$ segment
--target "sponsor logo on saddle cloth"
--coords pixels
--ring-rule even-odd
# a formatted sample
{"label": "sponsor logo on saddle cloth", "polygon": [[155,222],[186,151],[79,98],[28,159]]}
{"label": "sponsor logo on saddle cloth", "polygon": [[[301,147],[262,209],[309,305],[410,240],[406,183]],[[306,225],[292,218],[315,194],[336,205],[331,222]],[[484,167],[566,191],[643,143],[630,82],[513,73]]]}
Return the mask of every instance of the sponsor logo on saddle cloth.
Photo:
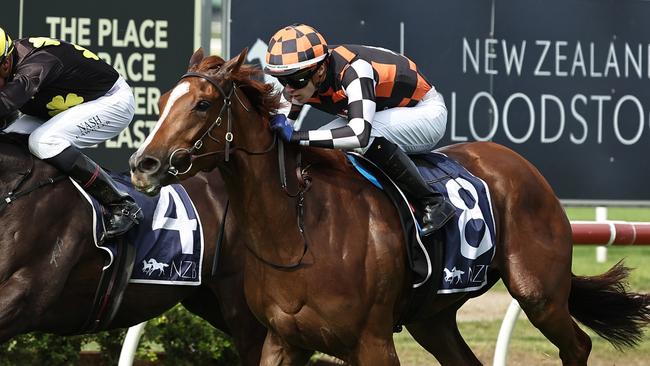
{"label": "sponsor logo on saddle cloth", "polygon": [[440,153],[425,154],[416,156],[432,164],[434,168],[418,166],[420,172],[424,178],[435,190],[444,194],[456,208],[457,215],[444,227],[445,244],[442,276],[438,291],[438,294],[475,291],[480,289],[487,284],[487,269],[495,253],[495,226],[489,192],[489,188],[485,182],[473,175],[457,162]]}
{"label": "sponsor logo on saddle cloth", "polygon": [[[136,191],[132,186],[128,176],[111,173],[119,187],[129,193],[143,210],[144,220],[126,234],[128,239],[135,244],[137,251],[133,271],[129,283],[140,283],[195,286],[201,284],[201,267],[204,247],[202,225],[193,203],[184,188],[178,184],[163,187],[158,196],[150,197]],[[98,245],[98,240],[104,230],[100,204],[75,184],[93,207],[94,237],[95,243],[101,249],[106,250],[111,258],[111,266],[115,253],[116,242],[108,242]]]}

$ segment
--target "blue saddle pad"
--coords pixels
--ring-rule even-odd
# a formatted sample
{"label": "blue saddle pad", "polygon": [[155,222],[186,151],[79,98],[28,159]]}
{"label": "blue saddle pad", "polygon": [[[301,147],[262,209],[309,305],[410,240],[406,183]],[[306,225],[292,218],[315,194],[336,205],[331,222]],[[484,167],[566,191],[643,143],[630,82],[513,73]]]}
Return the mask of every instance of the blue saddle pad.
{"label": "blue saddle pad", "polygon": [[[489,188],[485,182],[473,175],[457,162],[443,154],[433,152],[428,154],[415,155],[414,160],[421,174],[434,190],[442,193],[456,208],[457,215],[443,228],[445,243],[442,275],[437,286],[439,294],[476,291],[487,285],[487,269],[494,255],[495,249],[495,226],[489,192]],[[381,182],[367,170],[360,166],[354,159],[349,159],[360,173],[376,186],[383,190]]]}
{"label": "blue saddle pad", "polygon": [[[134,190],[127,175],[111,173],[118,186],[129,193],[143,210],[144,219],[126,234],[128,240],[135,244],[137,252],[130,283],[140,283],[178,285],[200,285],[204,246],[202,225],[198,214],[188,194],[181,185],[175,184],[163,187],[157,196],[151,197]],[[102,208],[96,200],[85,192],[75,183],[77,187],[92,205],[95,225],[95,240],[96,246],[104,230]],[[114,257],[116,242],[107,241],[98,247],[107,251],[110,257]]]}

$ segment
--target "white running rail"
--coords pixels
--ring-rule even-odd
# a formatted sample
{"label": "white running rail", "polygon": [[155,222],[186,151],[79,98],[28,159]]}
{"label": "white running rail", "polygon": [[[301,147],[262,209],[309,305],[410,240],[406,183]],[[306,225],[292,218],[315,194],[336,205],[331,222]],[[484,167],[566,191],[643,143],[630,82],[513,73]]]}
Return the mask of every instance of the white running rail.
{"label": "white running rail", "polygon": [[119,359],[118,366],[131,366],[133,363],[140,339],[144,331],[145,326],[147,322],[146,321],[129,328],[125,337]]}

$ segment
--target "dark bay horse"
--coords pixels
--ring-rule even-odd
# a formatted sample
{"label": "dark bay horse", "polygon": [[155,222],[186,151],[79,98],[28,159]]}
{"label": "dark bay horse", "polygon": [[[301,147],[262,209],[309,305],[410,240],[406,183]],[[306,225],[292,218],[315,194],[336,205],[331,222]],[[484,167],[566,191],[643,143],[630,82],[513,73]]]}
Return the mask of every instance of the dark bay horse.
{"label": "dark bay horse", "polygon": [[[92,236],[92,217],[89,205],[67,178],[52,184],[48,184],[16,199],[0,211],[0,220],[4,229],[0,232],[0,343],[17,335],[37,330],[64,335],[79,334],[89,315],[105,257],[104,252],[96,248]],[[125,291],[121,307],[108,329],[127,327],[155,317],[182,301],[186,308],[232,336],[244,365],[258,365],[266,330],[254,317],[246,304],[243,292],[243,245],[236,240],[234,234],[234,216],[228,215],[217,277],[211,277],[212,263],[220,225],[205,224],[204,229],[205,251],[201,286],[180,286],[137,284],[129,284]],[[25,177],[23,184],[15,193],[25,192],[49,178],[61,176],[57,170],[30,155],[26,147],[10,136],[0,134],[0,193],[3,199]],[[206,223],[218,222],[223,215],[226,198],[222,188],[223,183],[218,172],[201,174],[184,182],[184,186],[193,200],[202,221]]]}
{"label": "dark bay horse", "polygon": [[[278,107],[278,97],[271,87],[255,80],[256,69],[242,64],[247,51],[227,62],[216,56],[205,57],[200,49],[191,57],[188,71],[163,102],[164,108],[156,128],[130,160],[132,183],[143,192],[155,193],[181,171],[218,168],[223,177],[239,232],[249,249],[245,255],[245,295],[252,310],[268,329],[262,355],[262,365],[303,365],[312,349],[326,352],[354,365],[398,365],[392,337],[393,327],[405,311],[411,283],[406,264],[406,251],[397,212],[388,198],[353,170],[340,151],[286,146],[286,172],[298,171],[298,175],[288,174],[289,188],[281,189],[277,141],[269,130],[268,118]],[[583,277],[571,274],[572,236],[570,224],[554,192],[536,168],[515,152],[497,144],[484,142],[455,145],[440,149],[488,183],[495,217],[498,248],[488,271],[490,285],[501,277],[511,295],[516,298],[532,323],[557,347],[564,365],[586,365],[592,342],[572,318],[579,320],[618,347],[635,345],[650,319],[649,295],[628,293],[623,285],[628,269],[618,264],[601,276]],[[426,315],[406,325],[415,339],[444,365],[467,365],[480,364],[459,333],[456,321],[456,311],[472,294],[457,293],[438,296]],[[305,182],[305,174],[310,176],[310,190]]]}

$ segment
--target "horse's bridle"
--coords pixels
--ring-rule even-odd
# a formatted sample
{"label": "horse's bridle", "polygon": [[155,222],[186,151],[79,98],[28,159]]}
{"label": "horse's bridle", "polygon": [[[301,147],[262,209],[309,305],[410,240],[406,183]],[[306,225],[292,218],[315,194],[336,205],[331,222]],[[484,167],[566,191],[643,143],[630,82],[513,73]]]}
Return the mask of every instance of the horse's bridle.
{"label": "horse's bridle", "polygon": [[[271,151],[275,145],[277,139],[274,139],[271,145],[267,148],[261,151],[251,151],[242,147],[230,148],[233,140],[232,125],[232,96],[234,96],[245,111],[250,113],[250,109],[242,101],[237,92],[237,85],[233,80],[232,87],[229,93],[225,93],[224,88],[207,75],[195,72],[188,72],[181,76],[180,80],[189,77],[198,77],[207,81],[217,89],[223,98],[223,104],[217,117],[211,125],[194,143],[191,148],[179,148],[174,150],[170,155],[168,173],[174,176],[185,174],[191,170],[194,160],[207,157],[224,152],[224,160],[228,163],[230,152],[240,150],[250,155],[258,155],[265,154]],[[224,137],[225,141],[225,147],[223,151],[216,151],[203,154],[195,154],[195,152],[201,149],[203,145],[203,140],[207,137],[218,143],[220,141],[210,134],[215,127],[220,126],[223,120],[224,111],[227,115],[227,130]],[[184,171],[180,172],[173,164],[173,158],[175,154],[181,152],[188,153],[191,157],[189,166]]]}
{"label": "horse's bridle", "polygon": [[[188,72],[181,76],[180,80],[189,77],[198,77],[207,81],[217,89],[223,98],[223,104],[217,117],[211,125],[190,148],[177,148],[170,154],[168,173],[174,176],[185,174],[191,170],[193,164],[193,160],[222,153],[219,151],[196,155],[196,151],[202,149],[204,137],[208,137],[218,143],[220,141],[210,134],[214,128],[221,125],[223,113],[227,112],[227,130],[225,136],[224,161],[229,162],[230,146],[233,140],[232,127],[232,105],[231,98],[233,93],[245,111],[250,113],[250,109],[243,103],[236,91],[237,85],[233,80],[231,91],[226,94],[222,86],[207,75],[195,72]],[[303,252],[297,262],[287,265],[273,263],[260,256],[246,244],[246,248],[260,261],[276,269],[283,270],[290,270],[300,267],[308,249],[308,244],[305,237],[304,220],[304,194],[311,188],[311,179],[307,173],[309,166],[304,169],[300,167],[299,158],[296,172],[300,188],[296,193],[289,192],[287,185],[284,157],[284,147],[276,134],[269,147],[261,151],[251,151],[243,147],[234,147],[231,151],[240,150],[249,155],[262,155],[271,151],[278,143],[278,153],[281,187],[288,196],[297,198],[297,222],[299,231],[304,240]],[[181,172],[172,164],[173,156],[179,152],[185,152],[191,156],[190,165],[185,171]]]}
{"label": "horse's bridle", "polygon": [[227,118],[228,122],[227,131],[225,137],[225,161],[229,161],[229,156],[230,144],[233,139],[233,135],[231,131],[232,125],[231,97],[234,94],[247,112],[249,111],[239,98],[235,90],[237,86],[234,82],[230,91],[227,95],[222,87],[212,79],[206,75],[195,72],[189,72],[181,76],[180,80],[190,77],[198,77],[207,81],[217,89],[222,96],[223,100],[223,104],[217,117],[211,125],[190,148],[177,148],[169,155],[169,167],[168,172],[174,176],[185,174],[190,171],[193,165],[193,159],[191,159],[188,168],[181,172],[173,165],[173,158],[175,154],[182,152],[186,153],[192,157],[196,151],[201,149],[203,145],[203,141],[206,136],[217,142],[219,141],[211,135],[213,129],[221,125],[224,112],[227,112]]}
{"label": "horse's bridle", "polygon": [[[28,150],[28,154],[30,158],[30,167],[23,173],[19,173],[20,177],[11,190],[0,197],[0,211],[4,210],[9,205],[19,198],[27,195],[39,189],[48,185],[54,184],[67,178],[66,174],[48,178],[38,182],[30,187],[26,188],[22,186],[31,178],[35,164],[34,161],[34,157]],[[11,138],[10,139],[15,141],[19,146],[23,146],[21,142]],[[6,135],[3,131],[1,134]]]}

